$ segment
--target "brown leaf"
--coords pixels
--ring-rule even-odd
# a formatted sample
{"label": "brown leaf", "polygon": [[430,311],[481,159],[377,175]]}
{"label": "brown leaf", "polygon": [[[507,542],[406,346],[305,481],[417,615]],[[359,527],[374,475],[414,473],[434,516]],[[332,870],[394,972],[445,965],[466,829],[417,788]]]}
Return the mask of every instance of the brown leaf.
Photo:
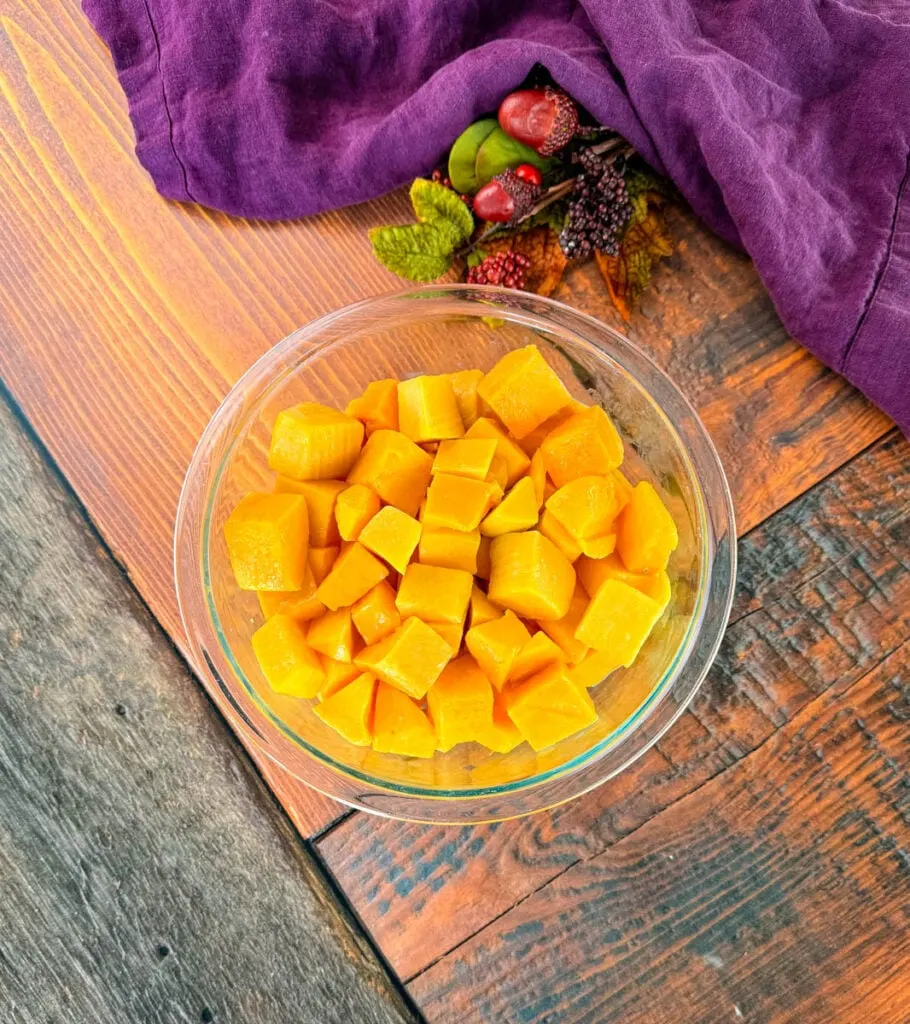
{"label": "brown leaf", "polygon": [[631,224],[622,239],[617,256],[610,256],[600,252],[595,254],[595,260],[607,286],[612,301],[623,319],[628,321],[638,299],[650,281],[653,265],[661,258],[673,253],[673,243],[667,232],[663,216],[657,209],[650,207],[645,215]]}
{"label": "brown leaf", "polygon": [[525,290],[547,297],[553,292],[560,282],[568,262],[559,244],[558,235],[553,229],[547,226],[540,226],[526,231],[496,237],[483,245],[484,251],[489,254],[511,249],[528,257],[531,264],[526,276]]}

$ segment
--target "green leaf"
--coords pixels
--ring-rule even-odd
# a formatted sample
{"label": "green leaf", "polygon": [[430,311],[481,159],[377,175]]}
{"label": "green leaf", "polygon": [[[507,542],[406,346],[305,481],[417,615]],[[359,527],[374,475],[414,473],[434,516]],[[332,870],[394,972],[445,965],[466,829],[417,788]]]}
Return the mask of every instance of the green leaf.
{"label": "green leaf", "polygon": [[375,256],[388,269],[402,277],[419,282],[432,281],[442,276],[451,267],[453,247],[449,237],[427,223],[410,225],[378,227],[370,230],[369,237]]}
{"label": "green leaf", "polygon": [[480,248],[469,253],[466,258],[466,264],[469,269],[478,266],[486,257],[487,253]]}
{"label": "green leaf", "polygon": [[487,118],[473,123],[464,130],[451,147],[448,162],[448,176],[456,192],[472,194],[480,187],[475,168],[477,154],[481,145],[492,132],[499,127],[496,118]]}
{"label": "green leaf", "polygon": [[529,163],[546,173],[557,162],[540,156],[536,151],[511,137],[497,126],[487,137],[479,147],[475,165],[475,169],[478,186],[484,185],[496,175],[509,168],[513,168],[523,163]]}
{"label": "green leaf", "polygon": [[440,184],[426,179],[417,178],[413,183],[410,190],[410,198],[419,222],[433,228],[442,236],[449,239],[451,248],[468,239],[473,232],[475,225],[473,215],[466,205],[456,193]]}

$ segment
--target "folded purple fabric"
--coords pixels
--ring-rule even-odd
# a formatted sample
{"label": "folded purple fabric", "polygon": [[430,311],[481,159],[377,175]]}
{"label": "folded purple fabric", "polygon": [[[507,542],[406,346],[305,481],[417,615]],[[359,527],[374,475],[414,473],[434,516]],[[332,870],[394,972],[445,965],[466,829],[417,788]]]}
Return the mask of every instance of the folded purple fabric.
{"label": "folded purple fabric", "polygon": [[669,174],[706,224],[750,253],[788,329],[830,366],[844,374],[910,432],[910,72],[910,13],[904,0],[505,0],[483,4],[472,0],[348,0],[223,0],[209,4],[176,0],[84,0],[84,9],[112,51],[136,129],[138,156],[163,194],[251,217],[289,218],[368,199],[429,171],[466,124],[489,111],[539,63],[603,124],[616,128],[658,169]]}

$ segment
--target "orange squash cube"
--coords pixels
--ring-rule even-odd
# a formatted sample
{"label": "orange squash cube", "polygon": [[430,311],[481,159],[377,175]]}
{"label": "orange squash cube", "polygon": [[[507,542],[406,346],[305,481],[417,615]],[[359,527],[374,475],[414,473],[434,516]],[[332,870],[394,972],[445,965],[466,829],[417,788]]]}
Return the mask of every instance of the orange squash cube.
{"label": "orange squash cube", "polygon": [[469,610],[469,616],[468,620],[470,628],[498,619],[503,615],[503,610],[492,603],[484,592],[475,585],[472,589]]}
{"label": "orange squash cube", "polygon": [[520,440],[520,445],[529,457],[533,456],[539,449],[544,440],[554,429],[562,424],[571,416],[578,412],[585,410],[588,406],[572,398],[569,404],[543,422],[527,435]]}
{"label": "orange squash cube", "polygon": [[503,494],[509,485],[510,469],[506,458],[497,451],[491,463],[491,466],[485,479],[490,482],[495,483]]}
{"label": "orange squash cube", "polygon": [[610,474],[613,479],[616,490],[619,507],[621,511],[632,497],[633,490],[633,486],[619,469],[614,469]]}
{"label": "orange squash cube", "polygon": [[475,740],[493,752],[505,754],[510,752],[523,742],[522,736],[509,717],[501,693],[495,693],[492,720],[488,727],[478,732]]}
{"label": "orange squash cube", "polygon": [[373,725],[373,749],[378,752],[425,758],[432,757],[436,749],[436,735],[429,718],[413,699],[394,687],[380,682],[376,690]]}
{"label": "orange squash cube", "polygon": [[427,694],[429,716],[435,728],[437,740],[437,749],[444,752],[462,742],[471,742],[483,731],[492,725],[493,707],[493,690],[489,680],[470,655],[465,655],[450,662]]}
{"label": "orange squash cube", "polygon": [[399,428],[403,434],[415,442],[428,442],[461,437],[465,431],[449,374],[437,375],[423,375],[399,382],[398,395]]}
{"label": "orange squash cube", "polygon": [[478,529],[481,521],[490,508],[494,498],[493,485],[488,482],[446,474],[439,474],[434,476],[428,490],[422,521],[425,528],[444,528],[471,531]]}
{"label": "orange squash cube", "polygon": [[629,501],[623,509],[619,519],[617,535],[617,549],[625,566],[634,572],[645,573],[654,573],[665,570],[671,553],[678,546],[678,532],[672,517],[652,485],[645,480],[636,485]]}
{"label": "orange squash cube", "polygon": [[610,532],[619,511],[615,485],[610,476],[586,476],[576,478],[558,489],[547,501],[546,507],[579,543],[586,538],[597,537]]}
{"label": "orange squash cube", "polygon": [[506,534],[493,540],[491,550],[491,575],[487,594],[493,602],[528,618],[550,621],[562,618],[569,609],[575,586],[576,577],[573,567],[556,545],[535,529],[526,532]]}
{"label": "orange squash cube", "polygon": [[490,551],[492,542],[491,538],[481,536],[480,542],[477,553],[477,569],[475,575],[479,578],[485,580],[489,580],[491,571],[491,562]]}
{"label": "orange squash cube", "polygon": [[404,573],[421,537],[421,525],[417,520],[393,506],[385,506],[376,513],[361,531],[359,541],[369,550],[387,562],[399,572]]}
{"label": "orange squash cube", "polygon": [[305,621],[318,617],[326,608],[316,596],[317,585],[312,573],[308,570],[302,589],[295,591],[257,591],[257,596],[263,615],[267,619],[279,611],[299,621]]}
{"label": "orange squash cube", "polygon": [[351,611],[353,624],[367,645],[376,644],[394,632],[401,625],[401,618],[395,603],[395,592],[387,581],[381,581],[354,604]]}
{"label": "orange squash cube", "polygon": [[375,678],[367,673],[362,673],[354,680],[328,697],[313,709],[316,716],[337,732],[350,743],[360,746],[369,746],[372,741],[372,724],[374,703],[377,684]]}
{"label": "orange squash cube", "polygon": [[545,508],[539,520],[539,531],[556,546],[570,562],[575,562],[582,554],[581,548],[577,541],[554,515],[549,509]]}
{"label": "orange squash cube", "polygon": [[598,475],[606,475],[621,464],[623,456],[622,441],[611,420],[603,410],[595,406],[575,414],[553,430],[544,440],[540,447],[548,474],[559,488],[579,477]]}
{"label": "orange squash cube", "polygon": [[465,618],[473,584],[473,575],[465,571],[422,564],[418,562],[409,565],[401,580],[396,599],[396,605],[402,617],[416,616],[427,622],[462,623]]}
{"label": "orange squash cube", "polygon": [[497,690],[502,689],[516,659],[531,637],[526,627],[511,611],[507,611],[498,618],[473,627],[465,634],[465,643],[469,651]]}
{"label": "orange squash cube", "polygon": [[308,553],[308,563],[316,585],[322,582],[328,574],[340,554],[340,546],[335,545],[324,547],[310,547]]}
{"label": "orange squash cube", "polygon": [[612,650],[590,651],[586,657],[576,665],[569,668],[568,673],[570,679],[578,685],[588,689],[599,684],[611,673],[622,666]]}
{"label": "orange squash cube", "polygon": [[326,607],[333,610],[352,605],[381,581],[387,578],[389,569],[358,542],[354,542],[342,552],[328,575],[317,588],[316,596]]}
{"label": "orange squash cube", "polygon": [[435,457],[432,469],[433,474],[442,473],[482,480],[486,479],[497,451],[497,442],[491,438],[462,438],[441,442]]}
{"label": "orange squash cube", "polygon": [[354,636],[350,608],[341,608],[333,611],[327,611],[320,617],[311,621],[307,634],[307,642],[312,649],[336,661],[350,663],[353,657],[353,644]]}
{"label": "orange squash cube", "polygon": [[619,579],[636,587],[638,580],[645,578],[641,575],[629,571],[615,552],[602,558],[580,557],[576,564],[577,575],[589,596],[593,598],[600,587],[607,579]]}
{"label": "orange squash cube", "polygon": [[479,438],[497,440],[497,455],[501,456],[505,463],[507,474],[506,486],[511,486],[527,471],[530,465],[530,460],[524,452],[495,421],[487,417],[479,417],[465,433],[465,437],[469,439]]}
{"label": "orange squash cube", "polygon": [[508,493],[496,508],[487,515],[480,525],[480,531],[484,536],[497,537],[503,534],[528,529],[537,525],[539,509],[533,482],[528,476],[521,478]]}
{"label": "orange squash cube", "polygon": [[629,581],[638,589],[658,603],[662,611],[667,607],[672,595],[672,589],[668,575],[664,570],[654,574],[641,576],[638,582]]}
{"label": "orange squash cube", "polygon": [[277,493],[295,493],[303,495],[307,503],[309,522],[309,547],[324,547],[338,544],[340,540],[334,514],[335,504],[338,495],[347,486],[343,481],[331,480],[297,481],[291,478],[279,475],[274,488]]}
{"label": "orange squash cube", "polygon": [[360,396],[351,401],[346,408],[345,414],[362,422],[368,435],[380,429],[386,429],[395,431],[399,430],[398,413],[398,381],[393,379],[386,379],[371,382]]}
{"label": "orange squash cube", "polygon": [[353,484],[346,487],[337,497],[335,507],[335,516],[341,538],[346,541],[354,541],[358,539],[361,532],[366,525],[380,510],[380,498],[369,486],[362,484]]}
{"label": "orange squash cube", "polygon": [[589,603],[588,597],[583,588],[578,584],[573,594],[569,610],[563,618],[553,621],[544,621],[540,623],[541,628],[561,649],[563,657],[571,666],[581,662],[589,652],[588,646],[577,638],[575,634]]}
{"label": "orange squash cube", "polygon": [[453,658],[457,656],[460,650],[462,642],[464,628],[463,623],[452,623],[430,622],[428,623],[434,631],[440,635],[450,648],[450,653]]}
{"label": "orange squash cube", "polygon": [[536,632],[518,654],[509,673],[509,681],[519,681],[535,674],[547,666],[564,660],[564,654],[561,648],[544,632]]}
{"label": "orange squash cube", "polygon": [[351,682],[360,675],[362,670],[357,666],[351,663],[337,661],[321,655],[320,659],[325,675],[325,680],[318,694],[319,700],[324,700]]}
{"label": "orange squash cube", "polygon": [[628,584],[617,579],[608,579],[600,587],[589,603],[575,634],[579,641],[598,651],[610,651],[623,666],[631,665],[661,614],[663,610],[657,602]]}
{"label": "orange squash cube", "polygon": [[269,618],[251,637],[252,648],[265,678],[275,692],[301,698],[311,698],[316,696],[324,681],[324,671],[318,655],[307,643],[305,625],[287,615],[279,612]]}
{"label": "orange squash cube", "polygon": [[570,680],[564,667],[556,663],[504,692],[505,703],[509,716],[523,737],[535,751],[540,751],[586,728],[597,720],[597,712],[587,691]]}
{"label": "orange squash cube", "polygon": [[432,457],[401,433],[395,431],[380,429],[371,434],[364,446],[360,456],[347,477],[350,484],[365,484],[373,489],[383,501],[414,517],[426,492],[431,473]]}
{"label": "orange squash cube", "polygon": [[478,393],[489,405],[514,436],[521,439],[572,401],[565,386],[534,344],[508,353],[499,360],[478,385]]}
{"label": "orange squash cube", "polygon": [[530,466],[527,475],[531,480],[533,484],[538,507],[542,506],[545,499],[545,491],[547,479],[546,468],[543,455],[538,451],[533,454],[530,461]]}
{"label": "orange squash cube", "polygon": [[264,494],[250,493],[240,501],[225,522],[224,531],[230,562],[238,586],[245,590],[274,591],[296,591],[303,586],[307,570],[308,526],[307,504],[303,496],[291,494]]}
{"label": "orange squash cube", "polygon": [[269,466],[279,474],[299,480],[339,479],[345,477],[358,458],[364,434],[364,427],[361,422],[334,409],[310,401],[285,410],[278,414],[273,428],[268,458]]}
{"label": "orange squash cube", "polygon": [[477,570],[477,555],[481,539],[480,530],[464,531],[441,528],[424,528],[419,541],[418,558],[422,564],[460,570],[475,574]]}
{"label": "orange squash cube", "polygon": [[452,387],[464,427],[469,428],[480,414],[480,404],[477,387],[484,374],[479,368],[454,372],[449,375]]}
{"label": "orange squash cube", "polygon": [[372,673],[385,682],[419,700],[436,680],[451,657],[452,652],[448,643],[428,625],[418,618],[409,618],[392,635],[379,643],[366,648],[354,657],[355,664]]}

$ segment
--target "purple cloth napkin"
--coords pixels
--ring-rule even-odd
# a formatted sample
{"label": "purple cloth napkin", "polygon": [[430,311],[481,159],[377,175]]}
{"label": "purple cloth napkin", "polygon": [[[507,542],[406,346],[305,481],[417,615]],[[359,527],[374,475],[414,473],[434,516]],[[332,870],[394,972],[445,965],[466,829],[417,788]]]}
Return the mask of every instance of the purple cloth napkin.
{"label": "purple cloth napkin", "polygon": [[162,194],[250,217],[290,218],[368,199],[429,171],[466,124],[489,111],[539,63],[602,123],[618,130],[658,169],[669,174],[706,224],[750,253],[789,331],[832,367],[844,374],[910,432],[910,36],[910,8],[901,0],[516,0],[482,3],[468,0],[218,0],[84,0],[84,9],[112,50],[137,134],[137,154]]}

